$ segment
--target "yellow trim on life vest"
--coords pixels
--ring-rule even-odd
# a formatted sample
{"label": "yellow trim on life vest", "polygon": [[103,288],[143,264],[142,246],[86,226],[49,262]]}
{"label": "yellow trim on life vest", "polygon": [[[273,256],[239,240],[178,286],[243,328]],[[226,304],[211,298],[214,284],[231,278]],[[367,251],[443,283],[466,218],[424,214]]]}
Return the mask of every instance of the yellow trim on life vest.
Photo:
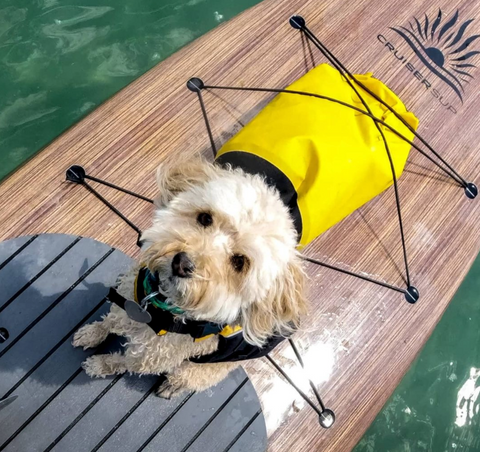
{"label": "yellow trim on life vest", "polygon": [[203,337],[194,339],[194,342],[200,342],[209,338],[215,336],[215,334],[210,334],[208,335],[207,335]]}
{"label": "yellow trim on life vest", "polygon": [[[227,325],[218,334],[224,337],[228,337],[238,333],[242,331],[242,328],[238,325],[233,326]],[[213,336],[215,336],[215,334],[209,334],[209,335],[199,338],[195,339],[195,342],[200,342]]]}
{"label": "yellow trim on life vest", "polygon": [[218,334],[224,337],[228,337],[238,333],[242,331],[242,330],[241,326],[237,325],[233,326],[228,325]]}

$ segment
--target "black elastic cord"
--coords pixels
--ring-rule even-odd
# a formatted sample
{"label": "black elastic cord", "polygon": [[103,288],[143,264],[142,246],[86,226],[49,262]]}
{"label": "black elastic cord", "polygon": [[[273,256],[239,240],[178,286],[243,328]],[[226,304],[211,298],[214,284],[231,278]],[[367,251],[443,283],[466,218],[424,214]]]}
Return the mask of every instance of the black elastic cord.
{"label": "black elastic cord", "polygon": [[386,283],[382,281],[371,278],[358,273],[353,272],[336,266],[319,261],[319,260],[302,255],[302,259],[311,263],[327,268],[337,271],[341,273],[361,279],[375,284],[404,294],[406,293],[406,290],[396,286]]}
{"label": "black elastic cord", "polygon": [[[322,410],[323,412],[326,409],[324,404],[316,387],[310,378],[310,377],[307,376],[310,386],[313,391]],[[295,343],[292,338],[288,338],[289,342],[303,370],[304,369],[305,371],[305,368],[303,360],[299,351],[297,348]]]}
{"label": "black elastic cord", "polygon": [[294,90],[270,88],[235,87],[225,86],[217,86],[207,85],[203,88],[210,89],[242,91],[266,92],[277,93],[287,93],[313,97],[341,105],[356,111],[370,118],[389,129],[393,133],[406,142],[428,159],[453,179],[456,180],[463,188],[463,183],[459,180],[449,170],[444,168],[417,145],[384,121],[382,119],[378,118],[364,110],[337,99],[322,95],[306,92]]}
{"label": "black elastic cord", "polygon": [[307,56],[307,51],[310,58],[310,62],[313,69],[315,66],[315,62],[312,50],[310,46],[310,41],[306,39],[302,32],[301,36],[302,46],[304,57],[305,66],[306,74],[310,69],[309,64]]}
{"label": "black elastic cord", "polygon": [[[464,178],[450,165],[443,159],[439,153],[435,151],[433,147],[397,112],[394,108],[384,101],[361,82],[343,65],[341,61],[336,58],[328,49],[309,29],[305,24],[301,29],[313,43],[324,55],[330,62],[334,61],[336,66],[338,66],[360,87],[391,111],[429,150],[454,174],[455,174],[458,179],[457,181],[461,181],[462,186],[466,188],[468,184]],[[440,166],[437,162],[433,162],[438,166]]]}
{"label": "black elastic cord", "polygon": [[[391,170],[393,181],[396,206],[399,225],[406,277],[407,286],[410,286],[410,276],[404,231],[402,217],[399,192],[397,179],[394,165],[390,150],[385,136],[378,123],[374,120],[374,124],[382,138],[389,162]],[[330,53],[323,52],[323,48],[315,36],[306,28],[301,30],[304,33],[308,33],[307,36],[313,43],[325,56],[329,61],[339,72],[345,79],[348,84],[358,97],[366,110],[372,116],[372,112],[368,104],[355,87],[351,80],[349,79],[350,73],[346,74],[347,70],[342,65],[338,64],[338,60]]]}
{"label": "black elastic cord", "polygon": [[105,198],[86,182],[86,179],[105,185],[122,192],[148,202],[153,203],[151,199],[105,181],[96,177],[87,175],[85,169],[79,165],[72,165],[66,172],[66,180],[84,186],[87,190],[93,194],[104,204],[132,228],[138,235],[137,240],[137,244],[140,248],[143,244],[141,239],[142,231]]}
{"label": "black elastic cord", "polygon": [[286,380],[299,394],[310,406],[320,417],[324,408],[321,411],[311,400],[294,382],[268,353],[265,357],[269,360],[269,361],[276,369]]}
{"label": "black elastic cord", "polygon": [[101,179],[85,174],[84,178],[87,179],[91,180],[100,184],[110,187],[119,191],[130,195],[147,202],[151,203],[155,202],[153,200],[144,196],[131,191],[127,189],[123,188],[111,183]]}
{"label": "black elastic cord", "polygon": [[87,182],[83,181],[82,184],[84,186],[102,202],[118,216],[125,222],[135,231],[141,236],[141,230],[131,221],[114,206],[105,198],[97,192],[94,188],[90,186]]}
{"label": "black elastic cord", "polygon": [[216,158],[217,152],[213,136],[207,114],[203,99],[200,88],[197,92],[201,108],[208,134],[213,154],[213,157]]}

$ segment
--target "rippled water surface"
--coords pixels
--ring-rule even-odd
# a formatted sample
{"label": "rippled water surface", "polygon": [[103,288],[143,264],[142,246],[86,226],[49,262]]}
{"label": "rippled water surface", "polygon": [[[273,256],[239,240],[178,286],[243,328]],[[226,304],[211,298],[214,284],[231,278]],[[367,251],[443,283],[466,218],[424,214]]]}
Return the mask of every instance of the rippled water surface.
{"label": "rippled water surface", "polygon": [[476,261],[429,340],[416,361],[363,438],[353,452],[480,452],[480,256]]}
{"label": "rippled water surface", "polygon": [[0,179],[4,177],[54,138],[124,86],[192,40],[259,1],[255,0],[38,0],[1,0],[0,8]]}

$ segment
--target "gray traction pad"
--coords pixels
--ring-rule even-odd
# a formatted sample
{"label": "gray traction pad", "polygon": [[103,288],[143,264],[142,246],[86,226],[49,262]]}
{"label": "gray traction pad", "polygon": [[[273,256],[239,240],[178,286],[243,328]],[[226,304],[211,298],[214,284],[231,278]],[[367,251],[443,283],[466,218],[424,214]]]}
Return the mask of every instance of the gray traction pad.
{"label": "gray traction pad", "polygon": [[[0,399],[11,396],[19,396],[14,402],[0,409],[0,451],[33,452],[47,451],[66,452],[126,452],[167,450],[171,452],[221,452],[234,451],[264,452],[267,446],[265,423],[257,396],[244,371],[238,369],[216,387],[201,393],[188,395],[168,401],[159,398],[153,393],[160,377],[126,375],[100,379],[90,379],[80,367],[81,362],[95,351],[82,351],[71,346],[72,334],[83,324],[96,320],[110,308],[104,298],[118,276],[132,264],[132,260],[122,253],[95,240],[60,234],[43,234],[38,236],[22,237],[0,243],[0,326],[7,329],[9,337],[0,347]],[[109,338],[104,346],[111,350],[119,347],[119,339]]]}

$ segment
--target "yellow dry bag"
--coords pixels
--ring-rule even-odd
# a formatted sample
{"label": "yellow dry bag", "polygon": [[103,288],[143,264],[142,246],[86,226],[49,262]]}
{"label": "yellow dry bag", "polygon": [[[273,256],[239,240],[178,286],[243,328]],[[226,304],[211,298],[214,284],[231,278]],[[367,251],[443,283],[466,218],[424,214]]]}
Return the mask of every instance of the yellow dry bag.
{"label": "yellow dry bag", "polygon": [[[350,108],[330,101],[313,97],[281,92],[258,115],[220,149],[216,160],[221,164],[243,167],[247,172],[264,173],[269,180],[273,179],[293,215],[299,235],[299,244],[306,245],[322,233],[383,191],[393,183],[391,168],[383,140],[372,119]],[[365,110],[361,101],[339,72],[327,64],[322,64],[309,72],[286,89],[328,96]],[[409,125],[416,129],[419,121],[389,88],[370,74],[354,76],[400,114]],[[413,133],[383,105],[362,89],[358,88],[373,114],[410,140],[414,139]],[[411,146],[384,126],[380,125],[388,144],[397,177],[401,175]]]}

